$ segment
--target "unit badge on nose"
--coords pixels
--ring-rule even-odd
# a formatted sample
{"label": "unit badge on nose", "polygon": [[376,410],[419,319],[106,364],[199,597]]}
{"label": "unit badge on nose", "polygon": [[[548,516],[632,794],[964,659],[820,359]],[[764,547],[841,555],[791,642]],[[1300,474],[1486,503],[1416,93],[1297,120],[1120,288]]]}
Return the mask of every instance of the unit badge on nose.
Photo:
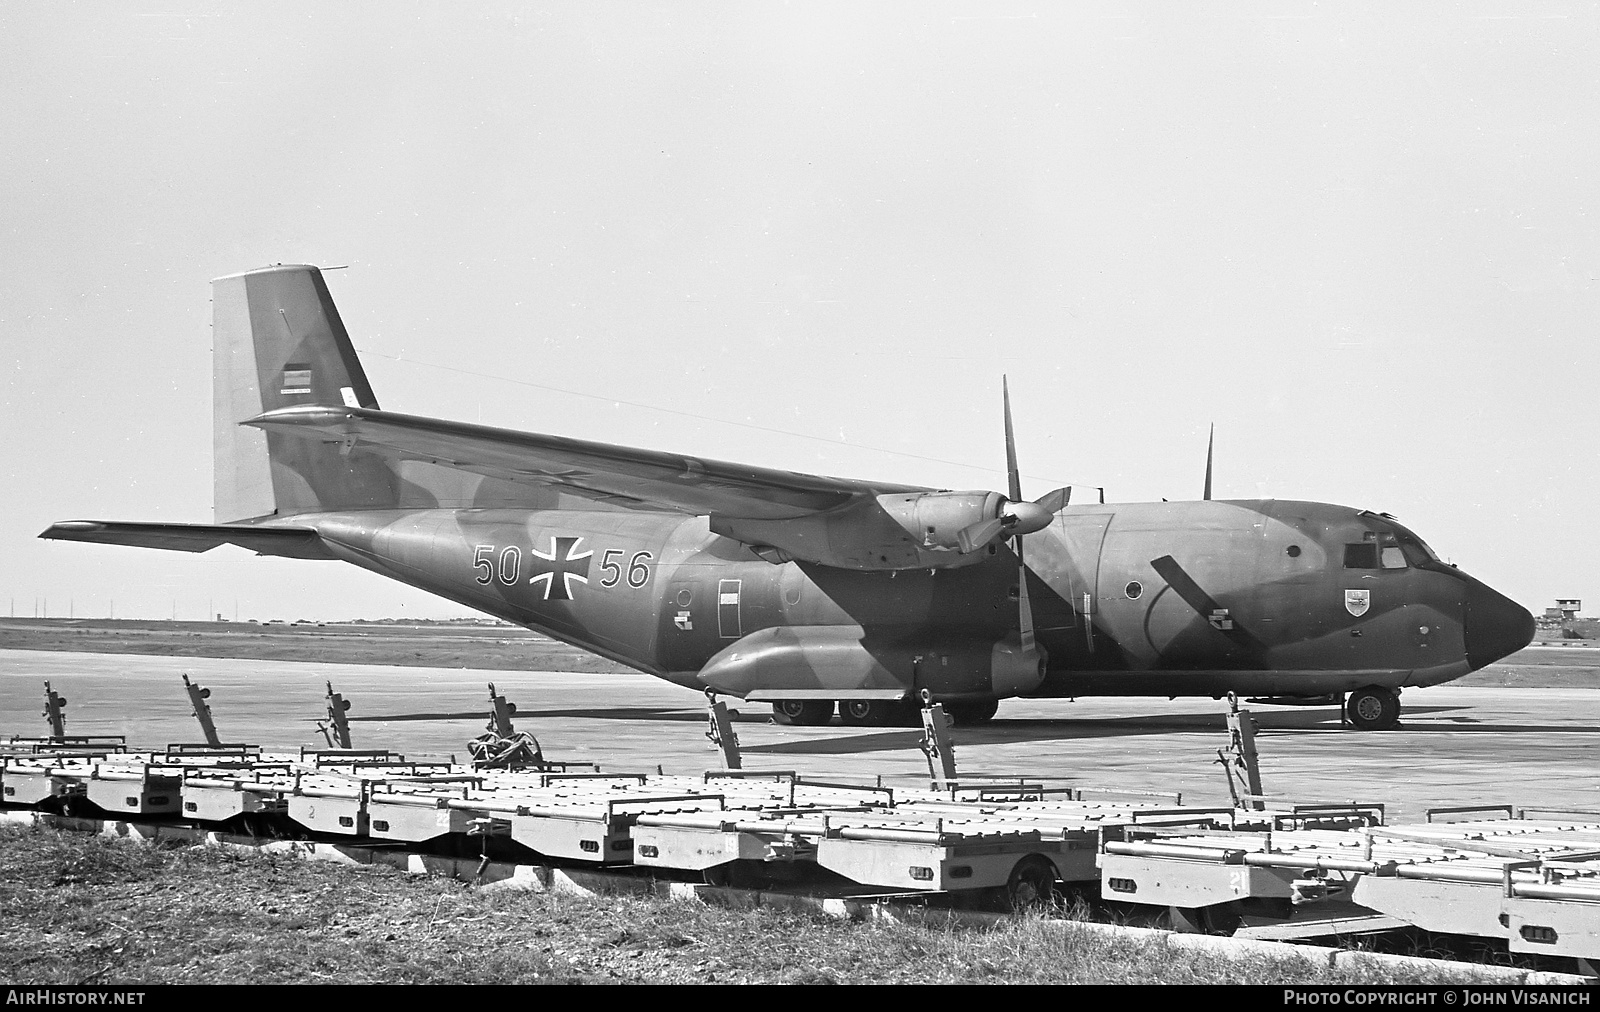
{"label": "unit badge on nose", "polygon": [[1370,590],[1363,589],[1359,590],[1344,590],[1344,604],[1347,611],[1354,617],[1360,617],[1368,611],[1370,606]]}

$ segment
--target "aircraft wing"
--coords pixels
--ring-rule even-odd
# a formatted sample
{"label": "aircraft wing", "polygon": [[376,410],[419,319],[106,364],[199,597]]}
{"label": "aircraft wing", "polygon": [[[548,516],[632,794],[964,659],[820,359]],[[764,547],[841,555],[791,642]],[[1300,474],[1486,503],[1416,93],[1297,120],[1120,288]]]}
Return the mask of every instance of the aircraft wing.
{"label": "aircraft wing", "polygon": [[567,438],[408,415],[373,408],[306,405],[271,410],[240,423],[272,433],[336,443],[397,458],[424,461],[506,480],[558,486],[579,496],[686,513],[756,520],[787,520],[825,512],[868,497],[890,493],[930,491],[919,487],[818,476]]}
{"label": "aircraft wing", "polygon": [[94,521],[67,521],[54,524],[41,534],[41,538],[193,552],[204,552],[225,544],[233,544],[262,555],[331,560],[339,558],[325,547],[316,531],[302,527],[268,527],[245,525],[207,525]]}

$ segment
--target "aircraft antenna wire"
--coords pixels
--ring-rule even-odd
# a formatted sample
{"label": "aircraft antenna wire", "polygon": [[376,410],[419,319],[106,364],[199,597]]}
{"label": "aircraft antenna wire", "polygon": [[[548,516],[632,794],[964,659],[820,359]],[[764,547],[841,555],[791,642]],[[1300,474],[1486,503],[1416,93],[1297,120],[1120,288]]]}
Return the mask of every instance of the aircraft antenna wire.
{"label": "aircraft antenna wire", "polygon": [[[358,348],[358,353],[410,365],[418,365],[464,375],[492,380],[614,404],[619,404],[712,423],[728,425],[757,431],[883,453],[904,458],[944,464],[987,473],[996,473],[992,466],[977,465],[840,439],[694,413],[631,400],[596,394],[504,376],[491,374]],[[1027,475],[1030,479],[1058,485],[1077,484],[1097,488],[1091,481],[1076,482],[1036,475]]]}

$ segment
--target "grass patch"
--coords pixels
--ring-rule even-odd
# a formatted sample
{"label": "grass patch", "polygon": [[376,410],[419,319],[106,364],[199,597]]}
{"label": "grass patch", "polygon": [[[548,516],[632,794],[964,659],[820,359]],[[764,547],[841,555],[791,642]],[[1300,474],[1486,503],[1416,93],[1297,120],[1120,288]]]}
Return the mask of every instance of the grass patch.
{"label": "grass patch", "polygon": [[201,847],[166,848],[39,827],[0,827],[0,978],[17,984],[208,983],[553,983],[604,982],[708,983],[1470,983],[1477,977],[1456,971],[1373,966],[1334,970],[1298,957],[1226,961],[1148,941],[1098,935],[1077,924],[1017,918],[991,926],[856,924],[801,910],[759,907],[731,908],[638,895],[589,897],[476,889],[450,880],[410,876],[386,868],[341,866],[294,857]]}

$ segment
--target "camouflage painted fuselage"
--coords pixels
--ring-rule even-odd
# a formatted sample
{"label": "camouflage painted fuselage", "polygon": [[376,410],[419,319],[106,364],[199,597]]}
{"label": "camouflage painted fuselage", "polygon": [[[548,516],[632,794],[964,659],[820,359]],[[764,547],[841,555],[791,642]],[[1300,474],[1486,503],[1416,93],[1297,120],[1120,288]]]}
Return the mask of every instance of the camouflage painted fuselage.
{"label": "camouflage painted fuselage", "polygon": [[[1346,548],[1410,535],[1386,519],[1333,505],[1270,500],[1107,505],[1067,508],[1050,528],[1026,537],[1030,600],[1048,661],[1047,677],[1030,695],[1126,694],[1215,695],[1227,692],[1309,695],[1372,686],[1430,685],[1457,677],[1522,645],[1495,631],[1520,607],[1457,570],[1412,550],[1410,565],[1347,566]],[[858,644],[882,666],[867,687],[926,689],[945,697],[992,695],[987,666],[992,646],[1016,628],[1016,558],[1003,547],[982,563],[957,569],[869,572],[757,560],[741,543],[710,533],[706,519],[635,511],[433,509],[297,515],[294,525],[315,528],[334,554],[352,563],[681,684],[730,692],[831,689],[848,696],[850,684],[829,685],[826,672],[801,684],[763,685],[759,667],[716,682],[717,657],[753,634],[834,637]]]}

